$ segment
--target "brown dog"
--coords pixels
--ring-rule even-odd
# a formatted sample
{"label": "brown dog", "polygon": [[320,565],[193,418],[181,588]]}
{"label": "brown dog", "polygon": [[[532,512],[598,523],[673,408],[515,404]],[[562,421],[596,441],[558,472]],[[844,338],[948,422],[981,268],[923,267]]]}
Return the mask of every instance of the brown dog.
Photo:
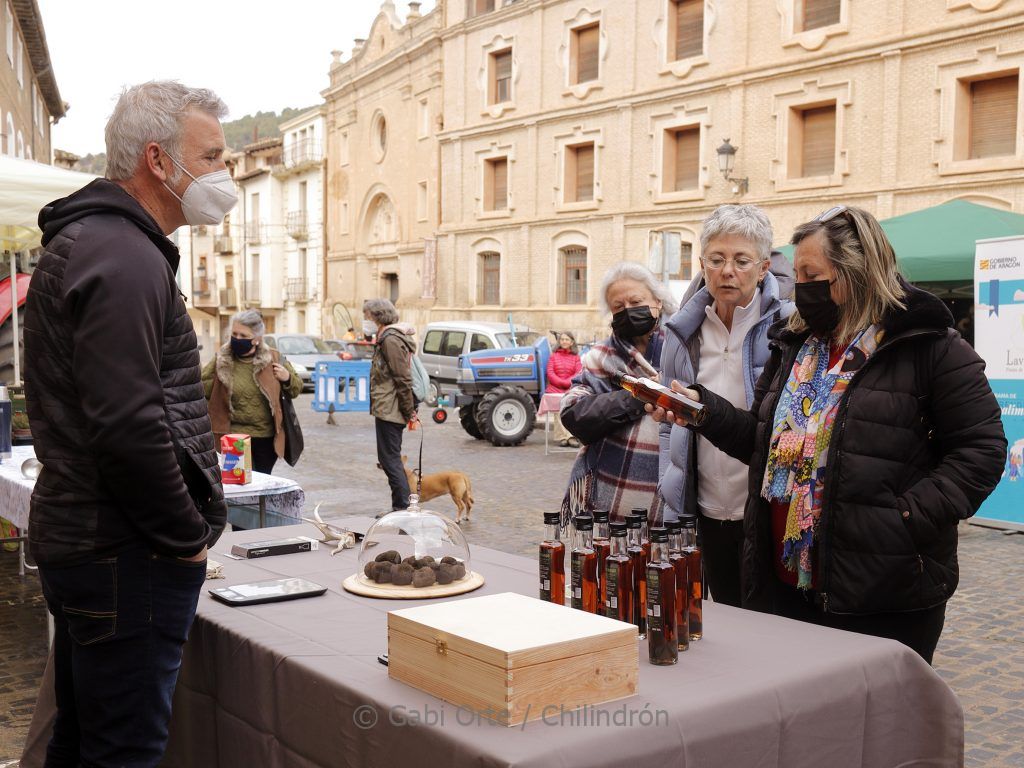
{"label": "brown dog", "polygon": [[[446,471],[423,476],[420,483],[420,503],[448,494],[454,502],[457,509],[456,523],[460,525],[464,514],[468,523],[474,500],[472,495],[471,482],[467,475],[458,471]],[[402,458],[411,491],[415,493],[417,485],[417,472],[407,467],[407,458],[404,454]]]}

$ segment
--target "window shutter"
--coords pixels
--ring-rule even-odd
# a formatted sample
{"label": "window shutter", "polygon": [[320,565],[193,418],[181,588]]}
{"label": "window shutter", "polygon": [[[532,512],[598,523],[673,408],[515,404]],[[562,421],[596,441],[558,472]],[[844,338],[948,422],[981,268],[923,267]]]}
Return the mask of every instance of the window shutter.
{"label": "window shutter", "polygon": [[559,293],[560,303],[567,304],[585,304],[587,300],[586,290],[587,278],[587,248],[573,246],[561,249],[562,264],[561,283]]}
{"label": "window shutter", "polygon": [[695,127],[675,131],[675,168],[674,187],[675,191],[694,189],[698,187],[699,179],[699,169],[700,127]]}
{"label": "window shutter", "polygon": [[508,208],[507,184],[507,159],[492,161],[493,179],[493,206],[495,210],[504,210]]}
{"label": "window shutter", "polygon": [[478,304],[496,305],[500,303],[500,256],[497,252],[489,251],[480,254],[480,266],[481,272],[480,289]]}
{"label": "window shutter", "polygon": [[508,102],[511,98],[511,80],[512,58],[511,51],[506,51],[494,55],[494,103]]}
{"label": "window shutter", "polygon": [[594,199],[594,144],[588,144],[574,147],[576,166],[576,201],[588,201]]}
{"label": "window shutter", "polygon": [[834,171],[835,161],[836,106],[833,104],[809,109],[802,111],[803,127],[802,160],[803,166],[801,176],[806,177],[831,175]]}
{"label": "window shutter", "polygon": [[1019,74],[971,82],[970,159],[1016,154]]}
{"label": "window shutter", "polygon": [[675,32],[675,60],[703,54],[704,0],[675,0],[676,27]]}
{"label": "window shutter", "polygon": [[580,83],[597,80],[599,76],[599,50],[600,28],[599,23],[577,31],[577,73],[576,82]]}
{"label": "window shutter", "polygon": [[811,30],[839,23],[840,19],[840,0],[803,0],[802,30]]}

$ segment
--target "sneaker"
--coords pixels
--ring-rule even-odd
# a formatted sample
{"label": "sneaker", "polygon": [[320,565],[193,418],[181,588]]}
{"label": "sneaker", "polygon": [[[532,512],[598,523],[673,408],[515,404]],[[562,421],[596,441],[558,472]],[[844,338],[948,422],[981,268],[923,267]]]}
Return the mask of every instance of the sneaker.
{"label": "sneaker", "polygon": [[567,441],[568,445],[573,448],[577,448],[577,449],[581,447],[581,443],[577,438],[573,437]]}

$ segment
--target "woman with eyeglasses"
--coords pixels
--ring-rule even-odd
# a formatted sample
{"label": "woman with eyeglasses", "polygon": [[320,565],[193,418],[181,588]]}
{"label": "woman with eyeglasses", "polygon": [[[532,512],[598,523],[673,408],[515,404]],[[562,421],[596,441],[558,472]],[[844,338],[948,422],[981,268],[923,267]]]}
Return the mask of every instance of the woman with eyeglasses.
{"label": "woman with eyeglasses", "polygon": [[814,623],[903,641],[930,663],[944,623],[945,604],[957,586],[957,523],[972,516],[999,480],[1007,452],[999,408],[984,373],[984,363],[954,329],[952,317],[940,299],[905,282],[898,272],[894,251],[877,221],[864,210],[837,206],[795,230],[796,314],[772,328],[773,353],[757,385],[751,408],[741,410],[698,381],[686,390],[675,381],[672,386],[703,402],[706,410],[698,426],[658,409],[653,417],[686,426],[750,467],[745,517],[743,605]]}
{"label": "woman with eyeglasses", "polygon": [[[763,210],[753,205],[721,205],[703,223],[701,238],[701,263],[705,284],[666,324],[666,342],[662,357],[662,381],[698,382],[713,390],[737,408],[751,407],[756,383],[769,357],[767,332],[771,325],[793,313],[793,303],[781,300],[779,284],[769,268],[772,239],[772,225]],[[661,428],[661,476],[658,488],[665,502],[665,519],[674,519],[683,514],[697,514],[704,556],[705,578],[714,601],[739,607],[741,603],[740,573],[743,542],[743,519],[747,488],[747,465],[714,447],[707,439],[666,421]]]}

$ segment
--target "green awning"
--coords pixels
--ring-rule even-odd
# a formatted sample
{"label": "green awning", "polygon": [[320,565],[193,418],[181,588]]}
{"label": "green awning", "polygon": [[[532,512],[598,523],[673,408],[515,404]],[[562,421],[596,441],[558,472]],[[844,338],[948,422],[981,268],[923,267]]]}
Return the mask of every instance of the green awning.
{"label": "green awning", "polygon": [[[960,200],[954,200],[933,207],[884,220],[880,222],[894,248],[902,273],[910,282],[974,282],[975,240],[1024,235],[1024,215],[1014,213]],[[793,245],[780,248],[789,258],[793,258]]]}

